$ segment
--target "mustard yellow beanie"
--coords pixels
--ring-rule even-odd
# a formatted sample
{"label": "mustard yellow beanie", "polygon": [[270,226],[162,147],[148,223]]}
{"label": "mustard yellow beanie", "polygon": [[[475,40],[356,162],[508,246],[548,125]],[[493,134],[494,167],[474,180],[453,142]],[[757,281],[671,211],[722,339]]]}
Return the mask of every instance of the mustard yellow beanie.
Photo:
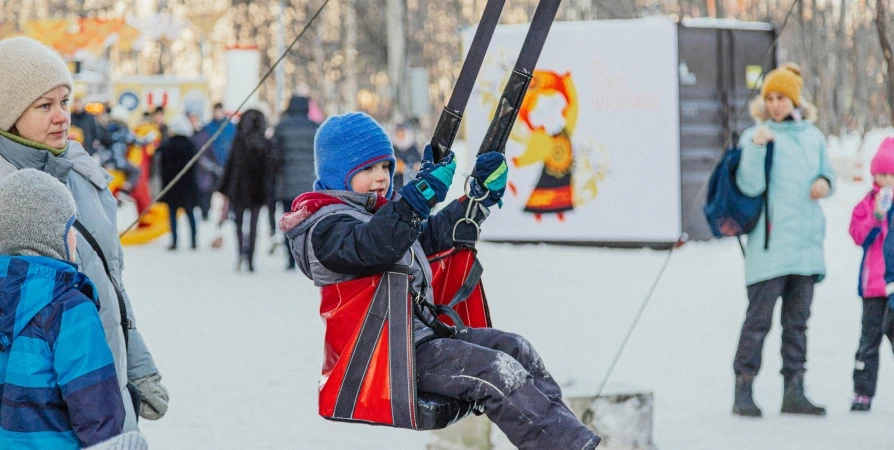
{"label": "mustard yellow beanie", "polygon": [[778,92],[783,94],[791,99],[795,107],[800,106],[801,100],[801,90],[803,86],[803,80],[799,66],[793,63],[788,63],[770,72],[765,76],[761,92],[762,98],[766,99],[769,93],[774,92]]}

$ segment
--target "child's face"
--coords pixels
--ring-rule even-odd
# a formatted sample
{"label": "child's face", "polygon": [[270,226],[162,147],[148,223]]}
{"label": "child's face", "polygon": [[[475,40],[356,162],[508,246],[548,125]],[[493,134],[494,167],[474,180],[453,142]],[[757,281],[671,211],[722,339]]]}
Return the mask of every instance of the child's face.
{"label": "child's face", "polygon": [[70,262],[75,262],[77,243],[77,239],[75,231],[73,228],[70,228],[66,239],[69,251],[69,258]]}
{"label": "child's face", "polygon": [[894,186],[894,174],[875,174],[874,179],[875,183],[882,187]]}
{"label": "child's face", "polygon": [[390,172],[391,161],[382,161],[366,168],[355,174],[351,180],[351,187],[353,191],[360,193],[367,193],[374,192],[381,196],[385,196],[391,183]]}

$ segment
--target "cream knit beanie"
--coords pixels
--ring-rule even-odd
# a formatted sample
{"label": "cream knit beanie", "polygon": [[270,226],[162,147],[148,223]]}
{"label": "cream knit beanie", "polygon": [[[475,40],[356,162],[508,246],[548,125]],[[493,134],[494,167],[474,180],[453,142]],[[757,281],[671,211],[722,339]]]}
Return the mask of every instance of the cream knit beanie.
{"label": "cream knit beanie", "polygon": [[0,40],[0,130],[9,131],[18,119],[34,101],[51,89],[63,85],[73,89],[72,77],[64,60],[55,51],[33,39],[24,37]]}

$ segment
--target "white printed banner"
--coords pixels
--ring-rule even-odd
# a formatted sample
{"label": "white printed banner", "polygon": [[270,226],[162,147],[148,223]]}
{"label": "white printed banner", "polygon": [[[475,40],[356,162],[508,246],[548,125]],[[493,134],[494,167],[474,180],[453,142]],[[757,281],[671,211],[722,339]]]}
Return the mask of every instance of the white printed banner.
{"label": "white printed banner", "polygon": [[[677,29],[675,23],[661,18],[625,21],[558,22],[554,23],[505,151],[511,171],[502,209],[494,212],[483,228],[483,239],[508,240],[609,242],[674,242],[681,232],[679,121],[677,63]],[[463,120],[469,152],[477,152],[497,101],[527,32],[527,25],[498,26]],[[474,28],[462,32],[466,50],[474,34]]]}

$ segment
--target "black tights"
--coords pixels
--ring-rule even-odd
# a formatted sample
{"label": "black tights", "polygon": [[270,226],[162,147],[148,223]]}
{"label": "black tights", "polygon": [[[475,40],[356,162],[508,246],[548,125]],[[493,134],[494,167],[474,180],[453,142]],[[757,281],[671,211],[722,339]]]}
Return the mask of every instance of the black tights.
{"label": "black tights", "polygon": [[[253,258],[255,247],[257,232],[257,228],[260,211],[260,206],[253,207],[234,207],[236,231],[240,261],[244,257],[248,262],[250,270],[253,268]],[[246,211],[250,212],[249,232],[248,243],[244,242],[243,229],[244,215]]]}

